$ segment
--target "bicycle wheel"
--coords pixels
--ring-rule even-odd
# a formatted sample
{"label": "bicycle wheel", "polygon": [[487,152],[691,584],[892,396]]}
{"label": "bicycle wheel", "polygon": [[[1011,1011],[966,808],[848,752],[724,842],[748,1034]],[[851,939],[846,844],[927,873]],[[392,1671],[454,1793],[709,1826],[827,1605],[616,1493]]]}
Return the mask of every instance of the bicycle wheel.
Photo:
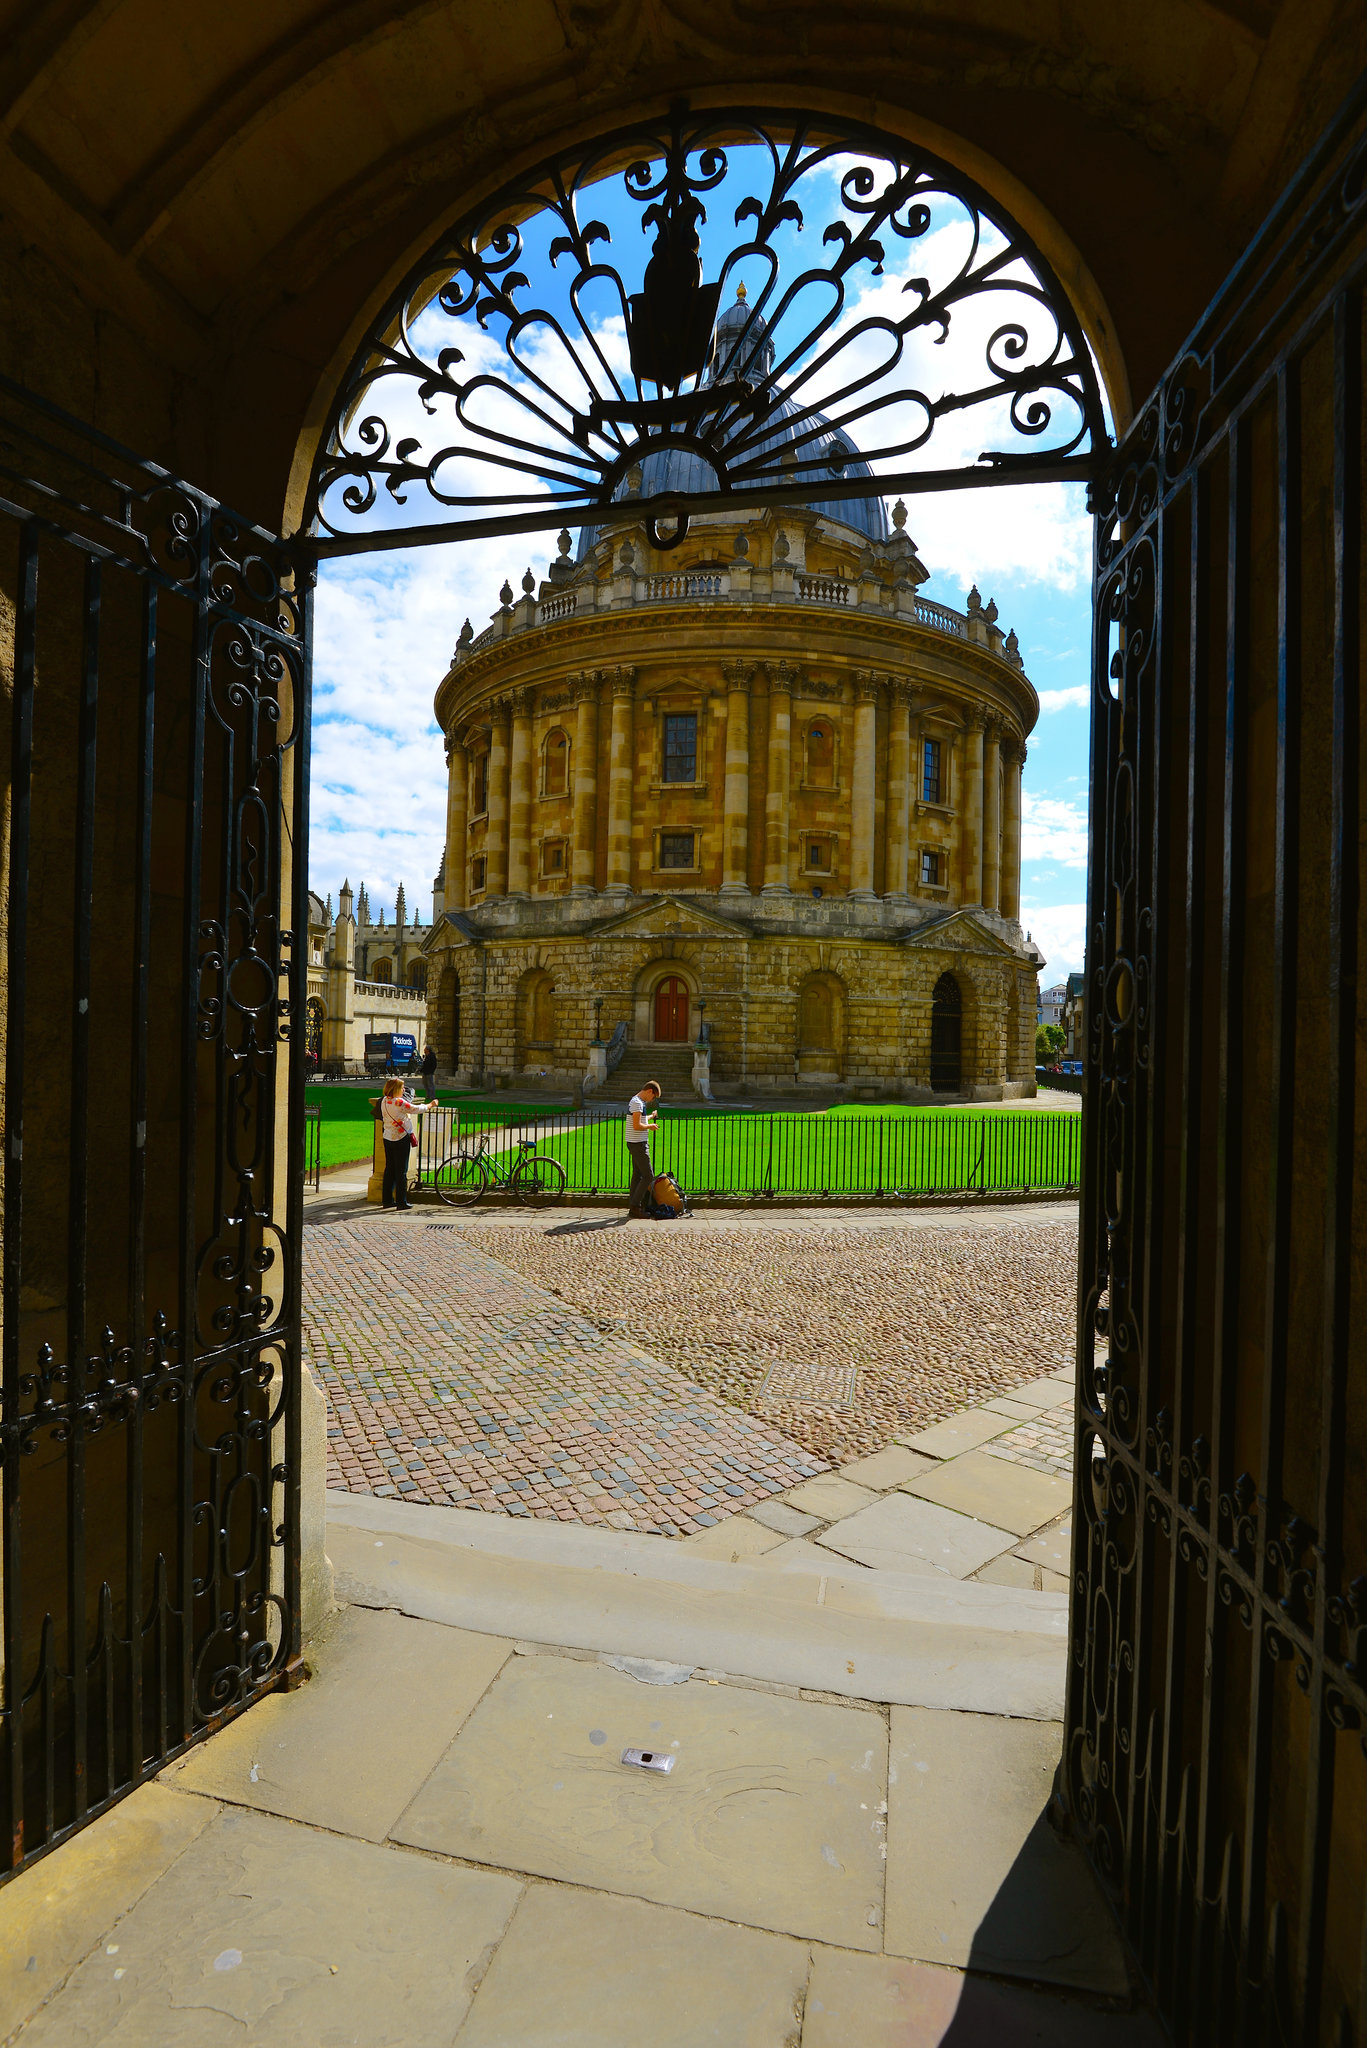
{"label": "bicycle wheel", "polygon": [[548,1155],[535,1154],[521,1159],[515,1169],[512,1178],[512,1192],[517,1199],[530,1204],[556,1200],[564,1192],[567,1178],[563,1164]]}
{"label": "bicycle wheel", "polygon": [[450,1205],[469,1205],[481,1200],[488,1187],[488,1170],[482,1155],[448,1154],[433,1172],[430,1184],[441,1200]]}

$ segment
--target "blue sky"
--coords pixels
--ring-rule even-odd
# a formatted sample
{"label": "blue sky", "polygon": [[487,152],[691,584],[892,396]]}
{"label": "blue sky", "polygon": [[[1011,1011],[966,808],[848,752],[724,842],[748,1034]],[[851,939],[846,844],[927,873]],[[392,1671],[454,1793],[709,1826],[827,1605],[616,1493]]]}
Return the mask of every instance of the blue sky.
{"label": "blue sky", "polygon": [[[368,885],[373,910],[391,910],[398,881],[426,918],[444,830],[445,767],[431,702],[467,614],[479,630],[497,607],[499,586],[530,567],[539,580],[554,542],[467,542],[334,563],[323,570],[317,600],[314,764],[310,866],[312,887],[334,897],[343,877]],[[1025,775],[1023,918],[1047,957],[1046,981],[1081,966],[1085,877],[1090,527],[1075,486],[1016,486],[910,498],[909,526],[932,577],[925,594],[960,608],[972,582],[997,602],[1003,628],[1014,626],[1042,707]],[[890,322],[905,317],[922,276],[941,286],[994,247],[992,227],[974,244],[961,203],[949,196],[933,200],[929,232],[905,238],[886,230],[883,273],[856,267],[838,326],[841,358],[823,375],[832,388],[858,368],[879,384]],[[984,345],[993,322],[1017,316],[1018,294],[1008,308],[978,300],[962,308],[943,344],[912,330],[893,379],[897,392],[981,388]],[[836,217],[860,228],[859,208],[843,199],[839,176],[828,167],[815,170],[800,193],[807,226],[781,225],[772,239],[785,285],[808,264],[824,265],[822,227]],[[527,378],[513,374],[503,395],[479,394],[505,431],[525,431],[516,385],[531,395],[536,374],[568,394],[578,372],[555,331],[527,329],[520,347]],[[981,448],[1010,445],[1011,429],[1000,400],[946,415],[912,465],[972,462]],[[715,278],[744,232],[733,225],[737,197],[766,185],[758,153],[734,149],[726,185],[709,196],[702,236],[704,275]],[[641,206],[614,183],[593,189],[579,216],[604,220],[628,290],[636,290],[652,243],[641,231]],[[467,373],[500,368],[501,320],[481,330],[469,314],[453,321],[431,304],[412,329],[425,358],[458,340]],[[445,396],[425,415],[400,378],[361,410],[383,410],[394,434],[412,433],[426,452],[459,443],[462,432]],[[565,265],[551,272],[546,250],[556,227],[544,218],[531,222],[517,266],[529,274],[528,298],[572,326]],[[628,383],[622,301],[599,282],[591,287],[584,329],[620,381]],[[917,428],[915,401],[873,413],[856,437],[880,469],[906,465],[877,459],[876,444]],[[466,460],[457,444],[442,478],[456,492],[500,486],[488,468]],[[441,516],[420,486],[401,508],[382,490],[372,524]],[[724,296],[744,274],[753,300],[765,283],[765,261],[752,254],[727,277]],[[828,304],[818,279],[804,286],[810,320]],[[794,344],[804,327],[792,308],[779,330]],[[599,389],[609,371],[593,368]]]}

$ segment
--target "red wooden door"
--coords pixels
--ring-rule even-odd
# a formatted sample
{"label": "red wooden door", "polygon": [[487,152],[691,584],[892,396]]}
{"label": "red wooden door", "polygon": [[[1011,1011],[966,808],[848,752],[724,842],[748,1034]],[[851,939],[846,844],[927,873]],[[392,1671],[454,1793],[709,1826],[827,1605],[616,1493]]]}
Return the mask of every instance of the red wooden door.
{"label": "red wooden door", "polygon": [[678,977],[669,977],[658,986],[655,1002],[655,1042],[683,1042],[687,1040],[689,1025],[689,996],[686,984]]}

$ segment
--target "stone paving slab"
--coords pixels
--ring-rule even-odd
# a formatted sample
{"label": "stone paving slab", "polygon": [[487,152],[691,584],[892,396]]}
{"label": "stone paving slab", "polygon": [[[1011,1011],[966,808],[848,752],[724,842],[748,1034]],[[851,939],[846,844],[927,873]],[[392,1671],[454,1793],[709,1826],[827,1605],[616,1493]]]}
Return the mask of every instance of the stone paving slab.
{"label": "stone paving slab", "polygon": [[750,1511],[750,1519],[786,1537],[798,1538],[821,1526],[821,1517],[802,1512],[785,1501],[774,1500],[760,1504]]}
{"label": "stone paving slab", "polygon": [[802,2048],[1166,2048],[1168,2037],[1150,2015],[1096,2009],[1095,2005],[890,1956],[872,1957],[815,1947],[804,2013]]}
{"label": "stone paving slab", "polygon": [[1044,1816],[1060,1751],[1062,1729],[1054,1724],[894,1707],[891,1724],[886,1950],[896,1955],[974,1968],[989,1975],[1018,1976],[1117,1997],[1127,1992],[1128,1977],[1119,1937],[1096,1880],[1075,1844],[1060,1842]]}
{"label": "stone paving slab", "polygon": [[308,1649],[315,1675],[298,1696],[273,1694],[163,1774],[168,1784],[378,1842],[385,1838],[513,1650],[509,1641],[410,1618],[394,1611],[345,1608],[327,1635]]}
{"label": "stone paving slab", "polygon": [[821,1522],[833,1522],[870,1505],[877,1496],[873,1488],[862,1486],[843,1476],[823,1475],[791,1489],[787,1496],[788,1503],[799,1510],[817,1516]]}
{"label": "stone paving slab", "polygon": [[705,1391],[466,1241],[459,1231],[430,1229],[415,1215],[388,1219],[388,1229],[338,1223],[310,1229],[305,1244],[305,1355],[329,1399],[329,1484],[350,1490],[659,1533],[688,1535],[821,1472],[824,1463],[773,1427]]}
{"label": "stone paving slab", "polygon": [[[651,1687],[598,1664],[532,1655],[512,1660],[394,1831],[396,1840],[430,1851],[629,1895],[758,1927],[873,1950],[881,1949],[887,1727],[877,1712],[693,1682]],[[629,1768],[620,1759],[629,1744],[674,1756],[669,1775]]]}
{"label": "stone paving slab", "polygon": [[44,2004],[123,1912],[127,1912],[170,1868],[211,1822],[217,1809],[209,1802],[185,1800],[159,1785],[147,1783],[5,1887],[0,1914],[0,2040],[8,2041],[12,2033]]}
{"label": "stone paving slab", "polygon": [[1071,1570],[1072,1525],[1070,1516],[1060,1523],[1055,1523],[1039,1530],[1026,1541],[1015,1546],[1015,1554],[1019,1557],[1066,1576]]}
{"label": "stone paving slab", "polygon": [[1013,1426],[1007,1417],[978,1408],[967,1408],[903,1440],[907,1447],[936,1459],[949,1459],[976,1448],[992,1437],[1003,1434]]}
{"label": "stone paving slab", "polygon": [[894,1444],[879,1452],[846,1463],[839,1469],[841,1477],[877,1491],[884,1491],[933,1468],[934,1460],[922,1453]]}
{"label": "stone paving slab", "polygon": [[715,1526],[683,1539],[688,1548],[700,1555],[734,1562],[758,1556],[784,1543],[784,1535],[743,1514],[731,1517]]}
{"label": "stone paving slab", "polygon": [[225,2048],[314,2048],[314,2044],[362,2042],[365,2048],[448,2048],[473,1999],[473,1968],[506,1929],[522,1891],[520,1881],[504,1873],[463,1869],[246,1811],[212,1809],[213,1820],[26,2029],[22,2048]]}
{"label": "stone paving slab", "polygon": [[1071,1482],[1061,1476],[990,1457],[984,1449],[966,1453],[937,1470],[906,1483],[905,1492],[1005,1529],[1021,1539],[1067,1510],[1072,1500]]}
{"label": "stone paving slab", "polygon": [[871,1568],[890,1571],[935,1572],[962,1580],[1011,1546],[1011,1533],[999,1526],[904,1492],[893,1492],[832,1527],[818,1539],[818,1545]]}
{"label": "stone paving slab", "polygon": [[730,1925],[673,1909],[558,1885],[532,1884],[481,1986],[472,2015],[459,2036],[459,2048],[653,2048],[699,2048],[710,2042],[730,2048],[790,2048],[800,2017],[809,1964],[807,1944],[781,1935]]}

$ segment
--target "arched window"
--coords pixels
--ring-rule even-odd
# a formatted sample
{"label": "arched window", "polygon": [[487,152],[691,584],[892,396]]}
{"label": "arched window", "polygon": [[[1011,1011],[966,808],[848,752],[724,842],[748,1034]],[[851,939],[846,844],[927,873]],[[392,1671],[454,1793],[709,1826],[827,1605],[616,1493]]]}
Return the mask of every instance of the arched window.
{"label": "arched window", "polygon": [[806,743],[805,781],[810,787],[833,788],[835,772],[835,737],[831,721],[823,717],[816,720],[807,728]]}
{"label": "arched window", "polygon": [[568,789],[569,738],[561,728],[555,728],[547,737],[543,745],[543,767],[542,790],[545,796],[564,795]]}
{"label": "arched window", "polygon": [[408,973],[409,986],[416,990],[426,992],[428,979],[427,968],[426,960],[415,960],[410,965]]}
{"label": "arched window", "polygon": [[375,983],[392,985],[394,978],[393,961],[385,955],[372,963],[368,979]]}
{"label": "arched window", "polygon": [[321,1059],[323,1046],[323,1029],[325,1018],[325,1006],[319,997],[309,997],[306,1006],[305,1042],[306,1059],[315,1066]]}
{"label": "arched window", "polygon": [[935,1092],[958,1093],[962,1091],[962,998],[958,983],[952,974],[946,973],[937,980],[932,996],[930,1081]]}

